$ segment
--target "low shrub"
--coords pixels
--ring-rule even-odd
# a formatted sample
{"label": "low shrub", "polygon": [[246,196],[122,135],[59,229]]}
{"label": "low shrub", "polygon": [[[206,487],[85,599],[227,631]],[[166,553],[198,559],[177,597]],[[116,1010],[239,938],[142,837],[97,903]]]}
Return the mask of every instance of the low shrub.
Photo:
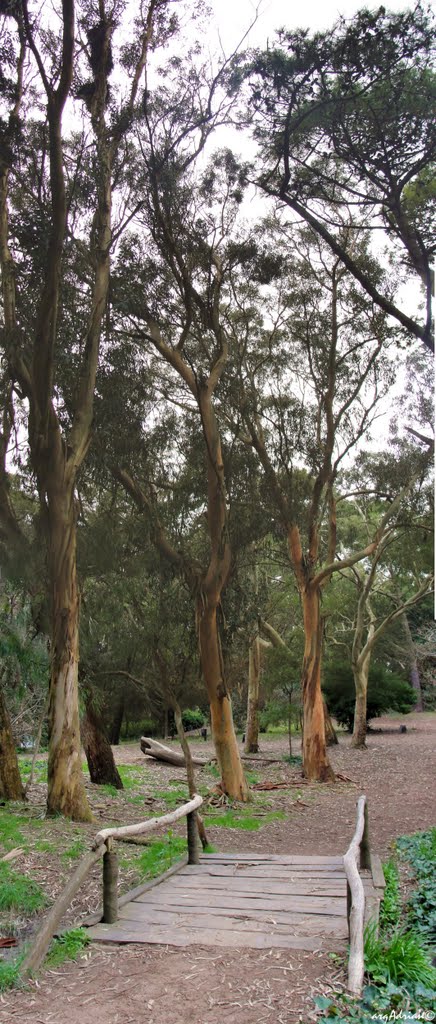
{"label": "low shrub", "polygon": [[[367,707],[367,721],[381,716],[389,711],[409,712],[416,702],[416,696],[412,688],[405,679],[380,665],[374,665],[370,670],[368,684]],[[351,665],[347,663],[335,663],[331,662],[325,666],[323,688],[330,714],[342,725],[352,731],[353,727],[355,702],[355,685]]]}

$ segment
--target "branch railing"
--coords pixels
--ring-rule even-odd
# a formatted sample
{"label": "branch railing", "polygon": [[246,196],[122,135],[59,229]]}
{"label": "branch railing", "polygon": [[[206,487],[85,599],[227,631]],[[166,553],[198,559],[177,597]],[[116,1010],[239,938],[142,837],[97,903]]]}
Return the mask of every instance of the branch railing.
{"label": "branch railing", "polygon": [[118,857],[114,846],[114,842],[145,834],[173,824],[185,816],[187,821],[188,864],[199,864],[198,832],[195,814],[204,801],[200,794],[195,794],[189,801],[168,814],[131,825],[100,830],[95,837],[90,850],[83,857],[60,895],[53,905],[22,964],[21,973],[25,975],[37,970],[42,963],[61,919],[70,905],[74,896],[85,880],[89,872],[96,862],[103,858],[103,911],[102,922],[113,923],[118,919],[118,895],[117,891],[118,873]]}
{"label": "branch railing", "polygon": [[366,798],[363,794],[359,799],[357,805],[357,817],[355,833],[343,860],[347,883],[347,916],[349,935],[348,990],[355,995],[361,995],[364,973],[364,939],[365,895],[363,883],[358,869],[371,869],[371,863],[368,827],[368,811]]}

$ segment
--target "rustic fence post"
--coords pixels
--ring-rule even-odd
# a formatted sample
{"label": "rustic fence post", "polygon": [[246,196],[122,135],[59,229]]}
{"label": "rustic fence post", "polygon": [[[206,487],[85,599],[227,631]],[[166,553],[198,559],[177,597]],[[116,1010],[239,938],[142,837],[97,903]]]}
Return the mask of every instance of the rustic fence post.
{"label": "rustic fence post", "polygon": [[198,832],[196,811],[193,811],[187,814],[187,830],[188,852],[188,864],[194,865],[199,863]]}
{"label": "rustic fence post", "polygon": [[117,892],[118,874],[118,858],[117,854],[112,848],[112,843],[109,838],[106,842],[106,850],[103,856],[103,922],[110,924],[115,923],[118,918],[118,896]]}

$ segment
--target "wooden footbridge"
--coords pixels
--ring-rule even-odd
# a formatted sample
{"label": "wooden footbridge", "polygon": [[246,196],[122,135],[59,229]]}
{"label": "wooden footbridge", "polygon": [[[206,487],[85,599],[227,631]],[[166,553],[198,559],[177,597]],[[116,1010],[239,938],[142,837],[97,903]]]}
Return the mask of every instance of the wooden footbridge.
{"label": "wooden footbridge", "polygon": [[[349,991],[360,992],[363,978],[363,930],[365,921],[371,918],[377,922],[379,905],[383,895],[384,880],[380,862],[369,850],[366,797],[359,798],[356,832],[345,856],[283,856],[251,853],[225,854],[199,854],[195,813],[203,801],[199,795],[170,814],[131,826],[102,830],[52,910],[25,964],[27,970],[35,969],[45,952],[62,915],[93,863],[103,855],[103,910],[89,929],[91,940],[109,943],[156,943],[174,946],[207,945],[218,947],[277,948],[303,950],[346,951],[349,942]],[[188,858],[173,867],[162,876],[118,898],[117,891],[118,865],[113,843],[117,838],[123,839],[169,825],[185,816],[188,829]]]}

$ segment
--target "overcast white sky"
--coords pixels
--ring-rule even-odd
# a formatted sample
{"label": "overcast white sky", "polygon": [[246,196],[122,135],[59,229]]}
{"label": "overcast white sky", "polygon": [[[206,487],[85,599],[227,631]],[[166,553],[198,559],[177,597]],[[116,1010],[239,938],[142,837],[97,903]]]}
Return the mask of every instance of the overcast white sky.
{"label": "overcast white sky", "polygon": [[[284,26],[290,28],[303,27],[313,29],[326,29],[332,25],[341,14],[350,19],[359,8],[366,7],[377,9],[382,2],[347,0],[305,0],[299,3],[288,0],[260,0],[258,21],[250,33],[248,44],[253,45],[262,45],[268,37],[272,39],[276,29]],[[212,9],[223,45],[226,51],[234,47],[241,38],[254,16],[257,4],[247,0],[209,0],[209,5]],[[388,10],[398,11],[413,7],[413,0],[383,0],[383,6]]]}

